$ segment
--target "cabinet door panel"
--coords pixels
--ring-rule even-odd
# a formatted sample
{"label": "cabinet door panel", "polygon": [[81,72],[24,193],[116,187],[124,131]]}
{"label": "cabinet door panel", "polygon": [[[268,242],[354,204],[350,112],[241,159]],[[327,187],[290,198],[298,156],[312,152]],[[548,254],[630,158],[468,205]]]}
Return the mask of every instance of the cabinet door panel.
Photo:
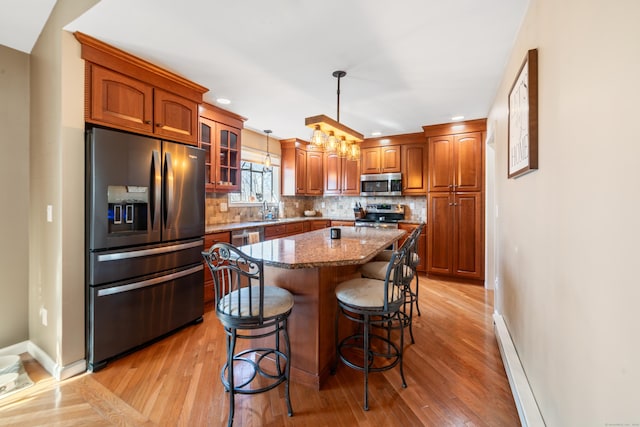
{"label": "cabinet door panel", "polygon": [[452,147],[453,141],[453,136],[442,136],[438,137],[433,137],[429,138],[428,162],[428,187],[430,192],[452,191],[453,179],[452,173],[453,167],[453,151]]}
{"label": "cabinet door panel", "polygon": [[199,143],[199,147],[205,150],[205,188],[209,191],[214,190],[214,184],[216,179],[214,165],[215,167],[215,158],[213,155],[215,148],[214,140],[216,132],[216,123],[205,118],[200,118]]}
{"label": "cabinet door panel", "polygon": [[428,209],[429,207],[427,234],[427,273],[444,274],[450,275],[452,272],[453,250],[452,246],[453,220],[451,196],[447,193],[430,193],[428,199]]}
{"label": "cabinet door panel", "polygon": [[454,143],[456,149],[455,156],[455,191],[482,191],[483,173],[482,163],[483,159],[482,152],[483,144],[480,132],[456,135]]}
{"label": "cabinet door panel", "polygon": [[217,139],[215,149],[212,156],[218,156],[215,160],[216,190],[225,192],[238,191],[241,183],[240,160],[241,155],[240,148],[240,140],[241,134],[239,129],[225,125],[221,123],[216,123],[216,131]]}
{"label": "cabinet door panel", "polygon": [[460,277],[479,279],[483,278],[483,252],[484,248],[483,241],[482,216],[483,210],[483,201],[481,193],[473,193],[467,194],[461,193],[457,193],[454,200],[455,214],[455,219],[454,248],[455,248],[453,269],[455,274]]}
{"label": "cabinet door panel", "polygon": [[307,157],[306,161],[307,167],[307,194],[314,195],[322,195],[323,191],[323,172],[322,168],[323,160],[323,156],[322,152],[307,151]]}
{"label": "cabinet door panel", "polygon": [[158,135],[170,139],[187,142],[196,145],[197,143],[197,104],[187,99],[159,89],[155,89],[154,96],[155,128],[154,132]]}
{"label": "cabinet door panel", "polygon": [[343,169],[342,194],[345,195],[359,195],[360,191],[360,160],[355,160],[343,159],[342,167]]}
{"label": "cabinet door panel", "polygon": [[426,150],[425,144],[410,144],[402,146],[402,160],[403,182],[403,194],[425,194],[427,189],[426,178],[426,158],[425,154]]}
{"label": "cabinet door panel", "polygon": [[336,153],[326,153],[324,157],[324,175],[325,179],[324,186],[324,193],[326,194],[333,195],[340,194],[342,183],[342,160]]}
{"label": "cabinet door panel", "polygon": [[373,148],[366,148],[361,150],[362,168],[362,174],[372,174],[380,172],[380,151],[378,146]]}
{"label": "cabinet door panel", "polygon": [[139,81],[97,66],[91,65],[91,105],[90,118],[95,121],[130,130],[141,131],[149,133],[153,131],[153,90],[151,86]]}
{"label": "cabinet door panel", "polygon": [[296,149],[296,159],[295,163],[296,171],[295,170],[296,178],[296,194],[306,194],[307,175],[306,166],[306,151],[301,149]]}
{"label": "cabinet door panel", "polygon": [[401,156],[401,146],[390,146],[388,147],[380,147],[380,171],[383,173],[392,173],[401,171],[401,166],[400,162]]}

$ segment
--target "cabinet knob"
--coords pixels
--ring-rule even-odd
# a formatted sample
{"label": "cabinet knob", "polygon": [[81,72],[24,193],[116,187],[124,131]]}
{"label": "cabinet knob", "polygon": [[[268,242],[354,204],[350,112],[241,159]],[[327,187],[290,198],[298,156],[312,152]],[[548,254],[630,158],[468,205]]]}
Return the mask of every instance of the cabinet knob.
{"label": "cabinet knob", "polygon": [[151,124],[151,121],[149,120],[145,120],[144,123],[147,124]]}
{"label": "cabinet knob", "polygon": [[162,124],[161,123],[157,123],[156,126],[157,127],[162,127]]}

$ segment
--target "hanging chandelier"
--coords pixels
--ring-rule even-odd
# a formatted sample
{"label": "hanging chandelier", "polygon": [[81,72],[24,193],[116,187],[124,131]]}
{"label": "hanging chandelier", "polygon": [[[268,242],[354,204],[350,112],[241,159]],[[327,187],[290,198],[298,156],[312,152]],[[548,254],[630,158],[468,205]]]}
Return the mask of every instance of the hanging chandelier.
{"label": "hanging chandelier", "polygon": [[311,143],[317,147],[327,152],[336,152],[338,156],[355,160],[359,159],[360,155],[360,147],[358,143],[364,140],[363,135],[340,123],[340,79],[346,75],[346,72],[341,70],[332,72],[333,77],[337,78],[337,120],[334,120],[325,115],[321,115],[305,118],[305,125],[313,129],[313,133],[311,137]]}
{"label": "hanging chandelier", "polygon": [[272,133],[272,130],[264,130],[264,134],[265,133],[267,137],[266,142],[266,149],[267,153],[263,163],[263,172],[271,172],[272,168],[272,160],[269,151],[269,134]]}

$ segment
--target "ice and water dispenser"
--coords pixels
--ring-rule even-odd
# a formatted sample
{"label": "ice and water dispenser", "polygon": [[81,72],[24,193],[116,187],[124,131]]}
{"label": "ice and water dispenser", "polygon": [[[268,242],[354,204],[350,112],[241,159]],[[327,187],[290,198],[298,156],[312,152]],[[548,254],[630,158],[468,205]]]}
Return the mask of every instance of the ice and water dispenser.
{"label": "ice and water dispenser", "polygon": [[124,233],[147,232],[147,227],[149,196],[148,187],[140,186],[108,186],[108,219],[109,223],[108,234]]}

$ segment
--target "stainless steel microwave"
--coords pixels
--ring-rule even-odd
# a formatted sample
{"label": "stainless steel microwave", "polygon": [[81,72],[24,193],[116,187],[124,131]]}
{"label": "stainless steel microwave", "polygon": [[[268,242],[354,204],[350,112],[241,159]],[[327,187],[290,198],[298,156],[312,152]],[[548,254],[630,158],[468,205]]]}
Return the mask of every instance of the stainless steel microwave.
{"label": "stainless steel microwave", "polygon": [[361,175],[360,186],[360,196],[402,196],[402,182],[401,173],[386,173],[384,174],[365,174]]}

